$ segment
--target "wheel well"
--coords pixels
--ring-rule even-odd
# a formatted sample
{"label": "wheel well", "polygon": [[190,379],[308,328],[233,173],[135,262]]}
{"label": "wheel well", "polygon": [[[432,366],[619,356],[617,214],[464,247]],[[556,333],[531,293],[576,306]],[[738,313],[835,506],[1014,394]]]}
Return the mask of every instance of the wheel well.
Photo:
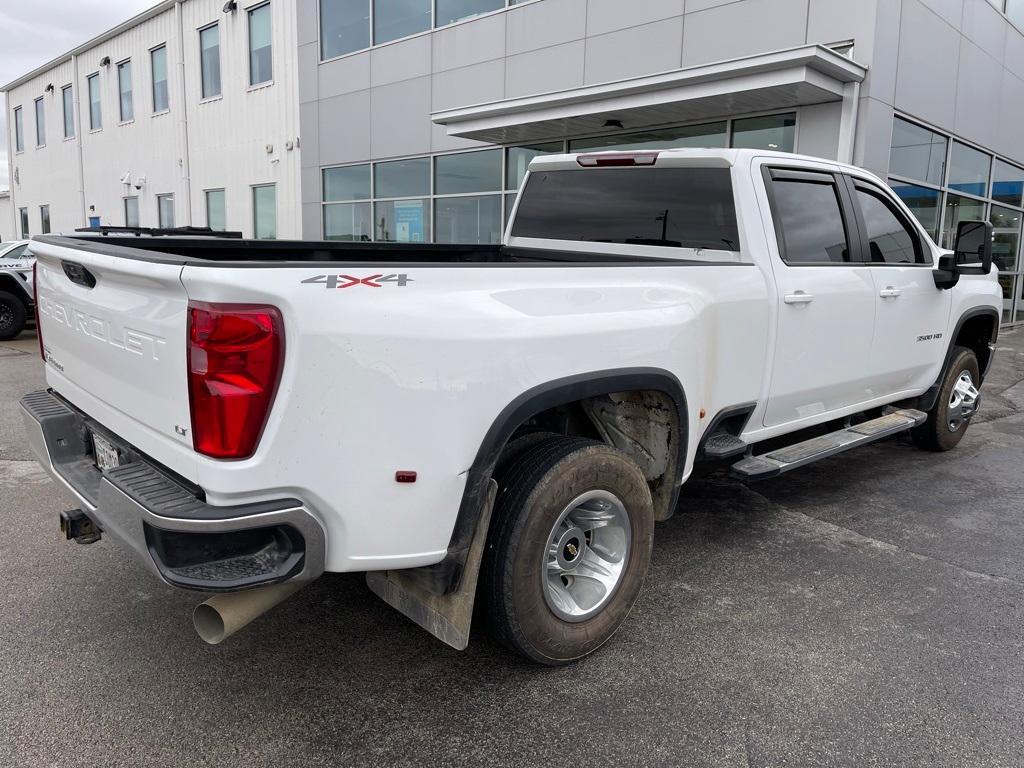
{"label": "wheel well", "polygon": [[646,389],[608,393],[580,399],[545,409],[526,419],[515,428],[504,450],[519,436],[536,431],[591,438],[613,446],[630,456],[642,470],[651,490],[657,520],[665,520],[672,515],[683,453],[684,437],[681,430],[679,413],[674,399],[664,391]]}
{"label": "wheel well", "polygon": [[7,292],[12,294],[22,301],[27,309],[29,305],[26,295],[27,286],[18,282],[16,277],[8,273],[0,273],[0,291]]}
{"label": "wheel well", "polygon": [[989,344],[995,340],[998,329],[998,323],[995,315],[986,313],[972,316],[965,320],[958,330],[953,345],[966,347],[974,351],[979,363],[979,368],[982,372],[986,371],[991,353]]}

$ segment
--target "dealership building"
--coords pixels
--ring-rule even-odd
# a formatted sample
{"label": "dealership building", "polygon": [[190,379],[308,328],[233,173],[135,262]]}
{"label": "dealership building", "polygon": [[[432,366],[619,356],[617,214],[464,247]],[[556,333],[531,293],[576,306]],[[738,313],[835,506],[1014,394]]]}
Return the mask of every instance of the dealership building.
{"label": "dealership building", "polygon": [[418,0],[272,0],[254,3],[171,0],[5,87],[13,207],[20,232],[67,229],[88,224],[195,225],[242,230],[247,236],[421,242],[497,242],[530,158],[542,153],[666,147],[751,147],[803,153],[862,165],[886,179],[938,242],[948,246],[957,221],[984,218],[993,221],[1006,323],[1024,322],[1024,286],[1020,254],[1024,184],[1024,0]]}

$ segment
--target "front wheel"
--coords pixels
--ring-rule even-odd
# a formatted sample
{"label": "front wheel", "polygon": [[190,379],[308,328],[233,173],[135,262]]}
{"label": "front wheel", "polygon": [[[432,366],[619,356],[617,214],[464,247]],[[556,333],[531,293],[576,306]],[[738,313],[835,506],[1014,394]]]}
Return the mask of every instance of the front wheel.
{"label": "front wheel", "polygon": [[8,292],[0,291],[0,340],[10,340],[19,335],[25,327],[27,315],[27,309],[23,301],[13,294]]}
{"label": "front wheel", "polygon": [[587,655],[605,643],[621,625],[640,592],[651,558],[654,516],[651,495],[641,470],[628,456],[613,447],[587,439],[552,436],[538,440],[516,458],[499,479],[499,491],[483,570],[485,607],[492,631],[503,644],[532,660],[547,665],[562,665]]}
{"label": "front wheel", "polygon": [[938,397],[924,424],[912,429],[912,437],[919,446],[928,450],[940,452],[952,449],[960,442],[980,404],[980,377],[978,359],[973,351],[964,347],[955,347],[953,356],[943,378]]}

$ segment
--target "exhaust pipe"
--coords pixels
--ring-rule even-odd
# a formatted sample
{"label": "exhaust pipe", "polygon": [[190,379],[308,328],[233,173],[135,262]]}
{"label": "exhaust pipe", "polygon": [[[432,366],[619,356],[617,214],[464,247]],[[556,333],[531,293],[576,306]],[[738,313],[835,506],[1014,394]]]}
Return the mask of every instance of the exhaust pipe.
{"label": "exhaust pipe", "polygon": [[211,645],[218,644],[298,591],[309,582],[290,582],[281,584],[236,592],[217,594],[194,608],[193,617],[194,627],[201,639]]}

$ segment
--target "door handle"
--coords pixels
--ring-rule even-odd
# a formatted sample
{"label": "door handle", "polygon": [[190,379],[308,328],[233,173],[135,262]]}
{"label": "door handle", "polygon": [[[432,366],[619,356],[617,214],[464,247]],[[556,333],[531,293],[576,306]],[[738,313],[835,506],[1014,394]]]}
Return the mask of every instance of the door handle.
{"label": "door handle", "polygon": [[798,289],[794,294],[788,294],[784,296],[784,302],[791,305],[811,303],[814,299],[814,295]]}
{"label": "door handle", "polygon": [[880,297],[885,298],[898,298],[903,293],[900,289],[889,286],[879,291]]}

